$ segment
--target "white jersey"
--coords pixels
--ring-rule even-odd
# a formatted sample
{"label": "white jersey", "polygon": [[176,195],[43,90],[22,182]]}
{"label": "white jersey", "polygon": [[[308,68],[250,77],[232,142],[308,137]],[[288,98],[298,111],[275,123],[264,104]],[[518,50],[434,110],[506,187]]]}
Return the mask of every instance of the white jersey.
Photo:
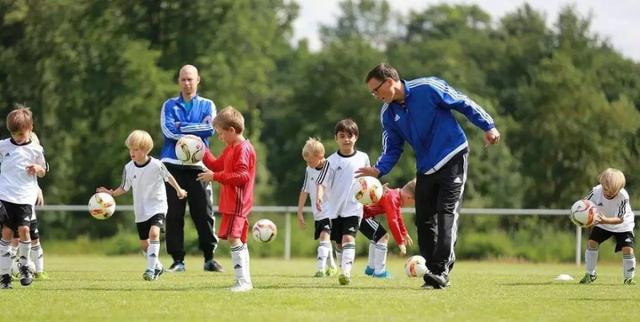
{"label": "white jersey", "polygon": [[26,169],[28,166],[37,164],[46,169],[46,163],[42,146],[35,144],[30,141],[25,144],[17,144],[11,139],[5,139],[0,141],[0,200],[2,200],[17,204],[23,204],[34,205],[36,201],[39,190],[36,174],[29,175]]}
{"label": "white jersey", "polygon": [[[314,216],[314,220],[317,221],[328,217],[328,214],[323,214],[317,210],[316,204],[317,196],[317,180],[322,170],[323,170],[327,163],[325,163],[322,168],[318,169],[312,168],[307,166],[306,168],[305,177],[301,191],[309,194],[311,205],[312,211]],[[325,200],[330,198],[326,190],[324,198]]]}
{"label": "white jersey", "polygon": [[123,173],[123,180],[121,186],[126,192],[133,188],[133,199],[135,218],[136,223],[147,221],[148,219],[157,214],[166,214],[168,207],[164,181],[168,181],[170,174],[162,162],[156,158],[150,157],[147,163],[143,165],[137,165],[133,160],[125,165]]}
{"label": "white jersey", "polygon": [[355,216],[362,217],[363,213],[363,206],[354,197],[356,184],[355,172],[358,168],[371,166],[368,155],[363,152],[357,151],[352,155],[348,156],[344,156],[337,152],[331,155],[327,160],[326,164],[319,177],[316,184],[322,184],[329,195],[325,198],[321,207],[322,217],[333,219],[339,217],[350,217]]}
{"label": "white jersey", "polygon": [[608,224],[597,224],[596,226],[611,232],[633,232],[635,226],[634,219],[634,214],[629,202],[629,196],[626,190],[622,188],[615,198],[611,199],[604,198],[602,186],[599,185],[594,187],[587,197],[587,199],[592,201],[597,205],[599,213],[607,217],[618,217],[623,219],[623,223],[614,225]]}

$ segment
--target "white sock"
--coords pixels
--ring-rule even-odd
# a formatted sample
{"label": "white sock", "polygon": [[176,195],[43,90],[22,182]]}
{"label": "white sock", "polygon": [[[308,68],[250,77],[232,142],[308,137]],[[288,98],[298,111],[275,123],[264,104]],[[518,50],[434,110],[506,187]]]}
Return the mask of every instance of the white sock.
{"label": "white sock", "polygon": [[40,273],[44,271],[44,267],[43,250],[39,242],[35,245],[32,245],[31,250],[31,261],[33,261],[35,265],[35,269],[37,273]]}
{"label": "white sock", "polygon": [[623,259],[624,279],[634,278],[635,273],[636,261],[634,255],[635,254],[629,254],[627,255],[623,255]]}
{"label": "white sock", "polygon": [[585,253],[585,257],[586,271],[588,273],[591,275],[595,275],[596,271],[596,265],[598,257],[598,248],[592,249],[587,246]]}
{"label": "white sock", "polygon": [[20,264],[23,265],[27,265],[30,257],[31,244],[31,240],[23,241],[21,240],[19,244],[19,256]]}
{"label": "white sock", "polygon": [[326,264],[327,258],[329,255],[330,247],[329,249],[330,243],[326,241],[321,241],[317,249],[317,270],[321,272],[324,272],[326,268]]}
{"label": "white sock", "polygon": [[248,263],[248,251],[245,256],[245,246],[246,245],[242,244],[238,246],[232,246],[231,249],[232,263],[234,270],[236,281],[246,283],[251,283],[247,276],[245,276],[246,272],[249,270],[244,268]]}
{"label": "white sock", "polygon": [[11,259],[15,259],[18,253],[18,245],[10,245],[9,248],[10,255]]}
{"label": "white sock", "polygon": [[388,248],[386,243],[376,243],[375,246],[375,253],[374,270],[375,268],[374,274],[383,274],[386,270],[386,263]]}
{"label": "white sock", "polygon": [[368,265],[367,263],[368,268],[375,268],[375,257],[376,259],[375,245],[376,245],[374,241],[370,241],[369,245],[368,254]]}
{"label": "white sock", "polygon": [[351,272],[352,268],[355,258],[355,242],[350,242],[352,243],[346,243],[342,244],[343,249],[342,262],[342,272],[347,276],[351,276]]}
{"label": "white sock", "polygon": [[335,248],[336,257],[336,261],[340,266],[341,268],[342,262],[342,257],[343,253],[342,252],[342,248],[338,247]]}
{"label": "white sock", "polygon": [[10,256],[10,241],[2,240],[0,240],[0,275],[10,274],[10,270],[12,262],[12,260]]}
{"label": "white sock", "polygon": [[336,268],[336,263],[334,259],[333,249],[331,241],[327,241],[329,251],[327,259],[327,265],[331,268]]}
{"label": "white sock", "polygon": [[159,261],[160,242],[159,240],[149,240],[149,245],[147,249],[147,257],[146,255],[147,261],[147,269],[150,270],[155,270]]}
{"label": "white sock", "polygon": [[250,270],[250,258],[247,244],[243,244],[243,252],[241,253],[241,257],[243,261],[243,277],[245,278],[245,282],[252,284]]}

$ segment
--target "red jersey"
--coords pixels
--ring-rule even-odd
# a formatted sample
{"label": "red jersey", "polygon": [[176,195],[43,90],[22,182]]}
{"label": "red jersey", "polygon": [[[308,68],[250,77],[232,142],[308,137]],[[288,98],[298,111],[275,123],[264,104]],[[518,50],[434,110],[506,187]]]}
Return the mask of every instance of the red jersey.
{"label": "red jersey", "polygon": [[247,217],[252,208],[253,202],[253,195],[256,173],[256,153],[252,145],[247,139],[234,145],[225,147],[221,155],[216,159],[207,148],[203,161],[206,167],[214,172],[213,179],[221,184],[219,203],[219,212],[225,214],[230,214],[243,217]]}
{"label": "red jersey", "polygon": [[364,212],[363,219],[374,217],[381,214],[386,214],[387,223],[397,244],[399,245],[405,243],[405,236],[407,235],[407,231],[401,212],[401,200],[400,189],[388,189],[383,195],[379,202],[368,206],[364,206]]}

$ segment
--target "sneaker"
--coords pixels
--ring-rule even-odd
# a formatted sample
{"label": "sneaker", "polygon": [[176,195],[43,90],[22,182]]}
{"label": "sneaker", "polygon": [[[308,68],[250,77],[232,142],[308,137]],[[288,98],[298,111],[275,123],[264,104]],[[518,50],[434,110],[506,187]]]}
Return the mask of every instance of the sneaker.
{"label": "sneaker", "polygon": [[209,260],[204,263],[204,271],[220,272],[224,272],[223,266],[213,259]]}
{"label": "sneaker", "polygon": [[588,273],[585,273],[584,277],[579,281],[579,284],[589,284],[593,282],[597,279],[597,274],[592,275]]}
{"label": "sneaker", "polygon": [[155,280],[155,275],[154,270],[148,269],[143,273],[143,279],[147,281],[151,281]]}
{"label": "sneaker", "polygon": [[372,274],[372,277],[376,278],[385,279],[391,279],[392,277],[390,272],[386,270],[384,272],[379,274],[375,273]]}
{"label": "sneaker", "polygon": [[328,276],[336,276],[338,272],[338,271],[337,267],[330,267],[326,269],[325,275]]}
{"label": "sneaker", "polygon": [[633,278],[628,278],[626,279],[625,279],[623,283],[626,285],[634,285],[636,284]]}
{"label": "sneaker", "polygon": [[48,280],[49,278],[48,274],[47,273],[43,271],[44,272],[36,272],[34,276],[35,279],[40,280]]}
{"label": "sneaker", "polygon": [[170,267],[167,271],[170,272],[184,272],[185,270],[185,264],[181,261],[174,261]]}
{"label": "sneaker", "polygon": [[428,272],[423,276],[423,279],[426,285],[429,286],[433,287],[435,289],[442,289],[447,287],[450,285],[449,282],[448,277],[444,274],[435,274]]}
{"label": "sneaker", "polygon": [[165,271],[164,267],[161,265],[157,266],[156,267],[158,268],[154,269],[154,279],[158,279]]}
{"label": "sneaker", "polygon": [[342,285],[349,285],[351,281],[351,278],[348,276],[344,274],[340,274],[338,277],[339,284]]}
{"label": "sneaker", "polygon": [[28,266],[24,265],[20,265],[19,269],[20,271],[20,277],[21,275],[20,281],[21,285],[26,286],[30,285],[33,281],[33,277],[31,271],[30,271]]}
{"label": "sneaker", "polygon": [[10,274],[5,274],[0,277],[0,289],[10,289],[12,288],[11,281],[12,279]]}
{"label": "sneaker", "polygon": [[230,291],[233,292],[245,292],[249,291],[253,289],[253,287],[251,283],[247,283],[238,281],[236,281],[236,284],[230,288]]}
{"label": "sneaker", "polygon": [[373,276],[375,270],[369,266],[367,265],[364,271],[364,274],[368,276]]}
{"label": "sneaker", "polygon": [[321,271],[317,271],[314,275],[314,277],[321,277],[319,278],[323,277],[328,276],[325,272],[326,271],[319,270]]}

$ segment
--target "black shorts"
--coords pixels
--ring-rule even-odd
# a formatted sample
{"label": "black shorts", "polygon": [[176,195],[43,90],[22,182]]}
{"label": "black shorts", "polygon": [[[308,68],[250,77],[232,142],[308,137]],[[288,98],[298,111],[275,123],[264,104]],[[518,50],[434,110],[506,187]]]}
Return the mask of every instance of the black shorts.
{"label": "black shorts", "polygon": [[383,226],[377,221],[373,218],[367,218],[362,220],[359,230],[361,233],[371,241],[378,242],[387,232]]}
{"label": "black shorts", "polygon": [[34,206],[27,204],[16,204],[9,202],[5,201],[1,201],[3,207],[1,207],[4,211],[0,210],[0,224],[8,227],[15,231],[18,227],[23,226],[29,226],[33,210],[32,207]]}
{"label": "black shorts", "polygon": [[[39,237],[38,220],[36,219],[32,220],[31,220],[29,224],[30,230],[30,239],[32,240],[39,239],[40,235]],[[17,230],[14,230],[14,238],[19,238],[19,235]]]}
{"label": "black shorts", "polygon": [[315,221],[315,225],[314,240],[318,240],[321,233],[321,232],[325,231],[330,234],[332,229],[331,228],[331,221],[329,218],[325,218],[318,221]]}
{"label": "black shorts", "polygon": [[136,223],[137,228],[140,241],[141,240],[145,240],[149,239],[149,232],[152,226],[157,226],[162,230],[164,226],[165,218],[164,214],[160,213],[153,216],[146,221],[138,223]]}
{"label": "black shorts", "polygon": [[632,231],[622,232],[613,232],[603,229],[599,227],[593,227],[589,235],[589,239],[597,242],[600,244],[608,239],[612,236],[614,236],[616,240],[616,245],[615,252],[619,251],[624,247],[634,247],[634,235]]}
{"label": "black shorts", "polygon": [[335,241],[336,243],[341,244],[343,235],[350,235],[355,237],[359,228],[360,217],[356,216],[352,216],[350,217],[339,217],[331,220],[331,240]]}

